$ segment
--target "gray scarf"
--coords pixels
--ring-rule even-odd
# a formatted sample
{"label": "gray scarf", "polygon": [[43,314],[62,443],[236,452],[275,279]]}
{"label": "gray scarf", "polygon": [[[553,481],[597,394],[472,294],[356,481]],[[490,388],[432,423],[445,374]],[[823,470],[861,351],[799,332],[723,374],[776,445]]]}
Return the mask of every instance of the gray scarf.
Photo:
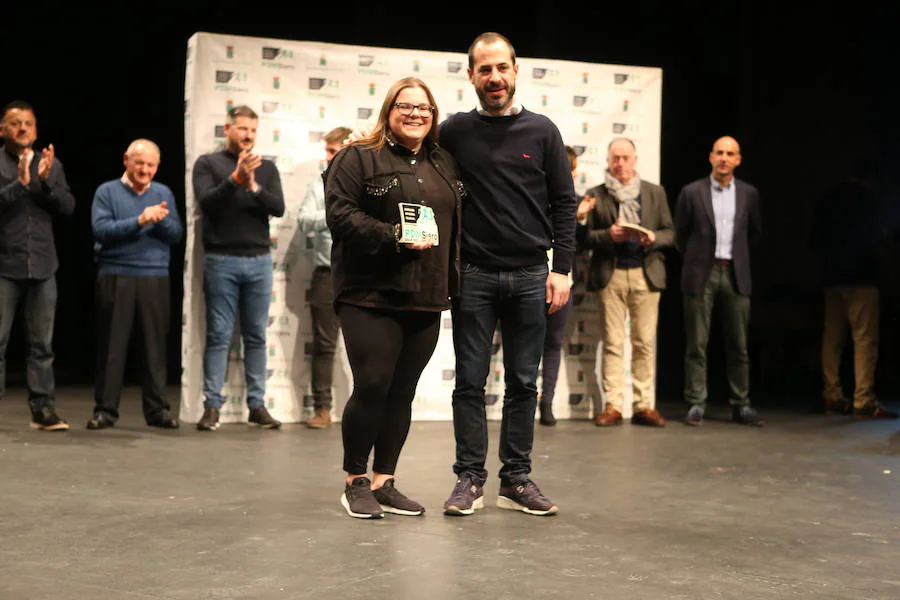
{"label": "gray scarf", "polygon": [[614,177],[607,171],[605,177],[605,184],[610,194],[619,205],[618,214],[619,219],[624,222],[636,224],[640,224],[640,205],[637,201],[640,191],[640,179],[637,171],[629,184],[624,184]]}

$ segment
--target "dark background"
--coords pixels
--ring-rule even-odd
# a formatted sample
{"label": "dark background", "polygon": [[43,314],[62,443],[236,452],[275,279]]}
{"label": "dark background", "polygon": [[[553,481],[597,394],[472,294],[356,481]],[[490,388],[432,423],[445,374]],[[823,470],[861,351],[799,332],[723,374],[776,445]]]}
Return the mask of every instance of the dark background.
{"label": "dark background", "polygon": [[[59,385],[92,383],[94,352],[90,203],[97,184],[122,175],[122,151],[133,138],[150,137],[162,147],[162,163],[156,179],[174,189],[184,216],[183,90],[186,41],[196,31],[312,41],[464,52],[475,35],[492,29],[508,36],[521,56],[662,67],[663,73],[661,184],[667,189],[672,206],[681,186],[709,173],[708,154],[714,138],[730,134],[741,142],[744,161],[737,176],[759,187],[766,235],[755,255],[751,355],[753,393],[770,399],[806,402],[818,394],[818,350],[821,310],[813,258],[807,248],[812,203],[824,187],[843,177],[852,159],[865,154],[878,166],[886,226],[893,228],[898,186],[900,86],[896,77],[894,31],[888,8],[865,2],[810,9],[784,3],[746,2],[686,8],[684,3],[662,2],[607,3],[553,2],[481,4],[339,2],[316,7],[223,1],[186,3],[168,12],[159,5],[82,3],[63,8],[34,4],[27,9],[3,8],[5,51],[0,104],[20,97],[35,105],[39,123],[38,147],[54,143],[77,201],[75,217],[57,222],[59,300],[56,333],[57,373]],[[681,388],[683,342],[678,256],[669,255],[670,291],[663,295],[659,334],[659,388],[662,396],[677,397]],[[882,341],[878,386],[882,395],[897,394],[900,374],[894,367],[898,353],[898,251],[887,246],[883,268]],[[173,251],[173,332],[170,349],[170,381],[179,382],[182,247]],[[23,359],[19,318],[8,353],[10,384],[21,382]],[[713,392],[722,391],[720,343],[714,330],[710,349]]]}

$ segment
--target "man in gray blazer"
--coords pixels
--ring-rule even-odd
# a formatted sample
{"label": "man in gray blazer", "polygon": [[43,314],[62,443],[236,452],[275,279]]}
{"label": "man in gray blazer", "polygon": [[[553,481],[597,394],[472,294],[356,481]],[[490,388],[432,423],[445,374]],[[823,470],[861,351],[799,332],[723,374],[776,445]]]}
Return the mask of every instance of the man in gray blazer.
{"label": "man in gray blazer", "polygon": [[[635,169],[637,158],[634,142],[626,138],[616,138],[608,146],[606,183],[588,190],[579,208],[578,236],[581,247],[593,250],[586,289],[600,291],[603,342],[602,357],[602,385],[608,403],[594,419],[596,426],[621,425],[624,399],[624,348],[626,337],[626,315],[631,315],[633,395],[632,424],[663,427],[665,421],[655,408],[655,344],[660,293],[665,287],[665,267],[662,249],[674,245],[673,224],[664,188],[641,180]],[[643,231],[633,229],[633,224],[642,227]]]}
{"label": "man in gray blazer", "polygon": [[732,420],[741,424],[763,426],[763,420],[749,404],[749,362],[747,344],[751,289],[750,248],[761,237],[761,222],[758,193],[756,188],[734,177],[734,171],[741,163],[740,146],[735,139],[727,136],[716,140],[709,156],[712,174],[687,185],[680,192],[675,209],[675,222],[677,245],[683,256],[682,286],[686,335],[685,376],[684,398],[691,406],[685,421],[689,426],[702,424],[707,397],[707,347],[711,315],[714,303],[719,302],[723,325]]}

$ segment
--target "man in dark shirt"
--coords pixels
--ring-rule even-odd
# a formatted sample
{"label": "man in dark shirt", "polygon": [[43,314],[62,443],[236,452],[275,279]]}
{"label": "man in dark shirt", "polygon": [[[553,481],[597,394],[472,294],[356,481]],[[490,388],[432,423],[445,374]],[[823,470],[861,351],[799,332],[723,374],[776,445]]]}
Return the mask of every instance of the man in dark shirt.
{"label": "man in dark shirt", "polygon": [[227,140],[225,150],[201,156],[193,167],[193,183],[195,198],[203,213],[203,242],[205,253],[204,276],[207,322],[203,385],[204,413],[197,425],[198,430],[213,431],[218,425],[220,409],[224,402],[221,392],[225,378],[228,352],[236,317],[240,313],[240,327],[244,348],[244,362],[250,423],[269,429],[277,429],[282,425],[268,413],[264,402],[266,375],[266,330],[272,286],[272,263],[270,252],[269,218],[282,216],[285,209],[280,178],[275,164],[253,153],[258,123],[258,115],[246,105],[231,109],[225,129]]}
{"label": "man in dark shirt", "polygon": [[68,424],[56,414],[55,409],[52,339],[57,295],[55,276],[58,265],[52,227],[53,214],[72,215],[75,202],[67,183],[61,162],[56,159],[52,143],[37,155],[32,148],[37,136],[36,118],[32,106],[24,101],[13,101],[4,108],[0,127],[5,143],[0,155],[0,399],[5,393],[5,353],[13,320],[20,300],[24,303],[27,344],[27,384],[32,417],[31,426],[40,430],[56,431],[68,429]]}
{"label": "man in dark shirt", "polygon": [[[576,199],[567,155],[558,129],[548,118],[525,109],[515,98],[516,65],[514,47],[499,33],[480,34],[469,48],[469,77],[481,102],[478,110],[452,115],[441,127],[441,142],[457,161],[470,198],[463,204],[461,258],[461,291],[453,306],[453,328],[456,357],[456,385],[453,396],[457,483],[444,506],[445,514],[468,515],[482,507],[488,434],[484,401],[484,387],[489,369],[493,334],[499,321],[502,335],[505,376],[505,393],[500,437],[501,483],[497,506],[539,516],[556,514],[558,508],[530,479],[537,391],[536,380],[543,347],[547,312],[555,312],[567,304],[570,287],[569,274],[574,254]],[[553,249],[553,265],[548,271],[547,250]]]}

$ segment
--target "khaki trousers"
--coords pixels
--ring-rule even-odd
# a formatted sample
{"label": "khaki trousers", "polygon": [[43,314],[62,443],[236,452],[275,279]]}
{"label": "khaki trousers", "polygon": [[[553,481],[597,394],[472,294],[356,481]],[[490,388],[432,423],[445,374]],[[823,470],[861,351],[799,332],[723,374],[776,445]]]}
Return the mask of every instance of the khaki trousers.
{"label": "khaki trousers", "polygon": [[623,407],[625,378],[624,351],[626,339],[626,316],[631,315],[631,328],[633,395],[633,410],[638,411],[655,408],[655,346],[660,292],[649,289],[642,267],[628,269],[615,269],[608,284],[600,293],[602,316],[603,347],[602,352],[602,386],[609,405],[621,412]]}
{"label": "khaki trousers", "polygon": [[853,343],[855,385],[853,399],[855,408],[861,408],[875,401],[874,387],[876,366],[878,355],[879,305],[879,290],[874,286],[857,285],[853,286],[828,286],[824,288],[825,309],[821,356],[824,384],[823,396],[825,400],[834,401],[843,397],[839,375],[841,354],[847,340],[848,323]]}

